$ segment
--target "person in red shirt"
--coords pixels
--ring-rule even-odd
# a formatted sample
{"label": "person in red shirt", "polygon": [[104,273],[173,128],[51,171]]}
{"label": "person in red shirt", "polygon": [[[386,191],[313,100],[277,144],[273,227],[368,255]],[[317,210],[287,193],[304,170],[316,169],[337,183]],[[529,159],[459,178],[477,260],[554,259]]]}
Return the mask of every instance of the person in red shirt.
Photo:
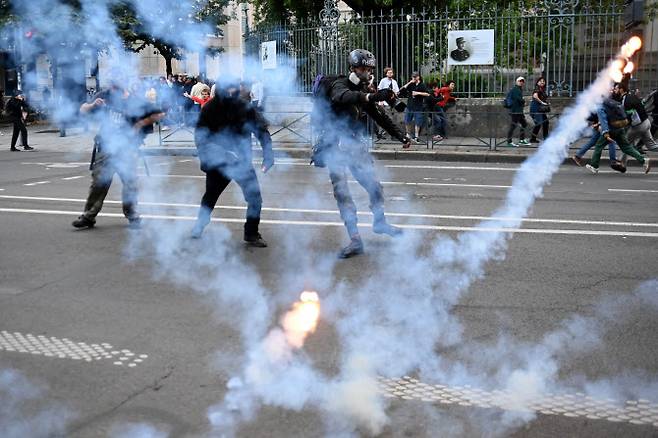
{"label": "person in red shirt", "polygon": [[443,87],[434,87],[430,98],[432,117],[435,135],[432,137],[433,141],[441,141],[446,137],[447,119],[446,110],[456,103],[457,99],[451,95],[451,94],[455,87],[455,82],[451,80],[448,80]]}
{"label": "person in red shirt", "polygon": [[211,100],[210,92],[210,88],[206,86],[204,87],[206,88],[202,88],[201,93],[201,97],[199,97],[193,96],[186,92],[183,95],[188,98],[198,103],[203,107],[205,104]]}

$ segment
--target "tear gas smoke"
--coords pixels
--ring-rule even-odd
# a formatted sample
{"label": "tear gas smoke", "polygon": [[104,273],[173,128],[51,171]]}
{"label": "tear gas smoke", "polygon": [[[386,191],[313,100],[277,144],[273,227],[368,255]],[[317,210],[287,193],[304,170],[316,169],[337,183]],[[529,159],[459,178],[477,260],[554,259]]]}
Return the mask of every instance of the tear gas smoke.
{"label": "tear gas smoke", "polygon": [[0,430],[3,437],[10,438],[19,438],[37,436],[50,436],[63,434],[66,426],[73,418],[72,413],[62,406],[43,402],[44,395],[42,390],[30,382],[21,372],[10,369],[0,370]]}
{"label": "tear gas smoke", "polygon": [[[233,371],[224,402],[209,409],[208,418],[217,431],[230,435],[241,422],[254,418],[261,403],[297,410],[310,405],[319,408],[327,417],[348,420],[347,433],[360,426],[376,434],[387,424],[386,405],[377,392],[376,375],[395,376],[414,373],[433,381],[500,383],[517,394],[519,405],[555,384],[558,362],[549,360],[565,345],[566,334],[553,334],[515,366],[501,369],[496,375],[484,374],[461,363],[451,363],[437,353],[437,347],[454,346],[461,340],[462,327],[450,310],[475,279],[482,278],[486,262],[504,257],[509,232],[465,233],[453,240],[443,236],[431,244],[430,256],[418,256],[428,241],[411,233],[391,245],[389,254],[374,256],[378,274],[357,285],[337,280],[332,293],[323,294],[324,321],[335,325],[339,335],[342,355],[340,371],[332,378],[317,370],[300,348],[317,323],[320,303],[312,299],[300,302],[291,312],[299,311],[303,317],[284,317],[281,328],[268,329],[275,313],[271,291],[263,285],[258,272],[235,251],[226,228],[217,227],[205,236],[203,246],[189,243],[186,223],[172,222],[146,224],[141,233],[132,234],[127,253],[130,257],[151,256],[157,275],[215,300],[219,319],[231,321],[242,336],[245,353],[242,369]],[[478,227],[494,229],[517,228],[567,155],[567,147],[586,126],[585,118],[600,103],[610,87],[610,76],[620,74],[641,43],[633,39],[622,48],[619,63],[613,61],[587,90],[579,94],[575,105],[564,113],[555,130],[521,166],[503,206]],[[115,31],[107,11],[111,1],[82,0],[81,4],[88,20],[71,21],[69,8],[57,1],[37,0],[33,2],[16,2],[20,13],[29,17],[36,30],[45,36],[29,53],[43,52],[63,56],[75,46],[108,47],[113,78],[127,84],[139,75]],[[144,21],[151,33],[166,37],[189,50],[199,49],[206,27],[186,21],[172,22],[191,2],[134,2],[133,7],[145,14]],[[149,181],[142,195],[147,198],[184,202],[200,197],[188,187],[175,191],[157,181]],[[293,70],[282,68],[271,72],[266,85],[278,92],[292,92]],[[78,112],[80,102],[69,98],[51,109],[56,116],[67,117]],[[243,64],[243,78],[260,74],[260,63],[255,59]],[[522,357],[524,349],[510,343],[492,350]],[[281,277],[289,281],[300,271],[283,263]],[[320,121],[340,132],[346,127],[326,116]],[[292,234],[285,246],[298,255],[300,248]],[[320,263],[322,272],[330,272],[334,262],[328,258]],[[234,63],[228,62],[225,69],[235,77]],[[569,330],[580,331],[584,328],[575,322]],[[162,14],[150,14],[152,7],[166,12]]]}

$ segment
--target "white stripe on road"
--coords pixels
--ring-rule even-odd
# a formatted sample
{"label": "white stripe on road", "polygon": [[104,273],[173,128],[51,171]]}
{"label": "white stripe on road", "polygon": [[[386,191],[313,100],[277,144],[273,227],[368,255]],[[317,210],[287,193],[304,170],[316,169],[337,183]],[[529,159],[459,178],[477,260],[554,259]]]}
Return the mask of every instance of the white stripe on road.
{"label": "white stripe on road", "polygon": [[[397,181],[382,181],[381,184],[386,185],[413,186],[440,187],[455,187],[474,188],[497,189],[508,189],[512,186],[506,185],[493,185],[471,184],[443,183],[421,183]],[[174,178],[183,179],[187,178],[194,179],[205,179],[205,175],[183,175],[169,174],[171,175],[163,174],[151,174],[150,177],[165,178]],[[350,179],[348,182],[353,184],[358,182]],[[138,176],[148,177],[145,173]]]}
{"label": "white stripe on road", "polygon": [[[532,234],[550,234],[565,235],[598,236],[641,237],[649,237],[658,238],[658,233],[646,232],[639,232],[580,230],[556,229],[519,229],[491,227],[436,226],[430,225],[398,224],[393,224],[401,228],[421,230],[444,231],[456,231],[463,232],[467,231],[484,232],[498,232]],[[345,225],[341,222],[263,219],[260,224],[285,225],[322,226],[341,227]],[[32,209],[0,208],[0,212],[13,213],[78,216],[81,212],[77,211],[46,210]],[[195,221],[197,216],[180,216],[143,214],[141,218],[150,219]],[[236,223],[243,223],[245,219],[233,218],[212,218],[213,222]],[[98,216],[106,217],[123,218],[124,214],[116,213],[102,213]],[[368,228],[371,224],[358,224],[358,226]]]}
{"label": "white stripe on road", "polygon": [[613,192],[620,192],[639,193],[658,193],[658,190],[654,190],[636,189],[608,189],[608,191]]}
{"label": "white stripe on road", "polygon": [[38,185],[47,184],[51,182],[49,181],[37,181],[39,182],[27,183],[23,185],[26,186],[34,186]]}
{"label": "white stripe on road", "polygon": [[[612,226],[645,227],[658,228],[658,223],[607,221],[574,220],[568,219],[522,218],[497,218],[498,221],[512,221],[521,220],[522,222],[535,223],[570,224],[581,225]],[[390,217],[396,217],[430,219],[471,220],[477,221],[488,220],[494,220],[488,216],[452,215],[387,212],[386,215]],[[263,211],[291,213],[324,214],[330,214],[334,215],[339,214],[339,210],[319,209],[311,209],[268,207],[262,207]],[[30,200],[39,201],[69,202],[84,203],[87,199],[76,198],[35,197],[29,196],[6,195],[0,195],[0,199]],[[169,207],[192,208],[198,208],[199,204],[153,202],[143,201],[139,201],[139,205]],[[247,206],[238,206],[218,205],[214,208],[220,209],[233,210],[246,210]],[[104,204],[121,204],[121,201],[113,200],[105,200]],[[357,213],[360,215],[372,216],[371,212],[367,211]]]}
{"label": "white stripe on road", "polygon": [[73,180],[83,178],[86,176],[84,175],[78,175],[80,176],[65,177],[61,179],[63,180]]}

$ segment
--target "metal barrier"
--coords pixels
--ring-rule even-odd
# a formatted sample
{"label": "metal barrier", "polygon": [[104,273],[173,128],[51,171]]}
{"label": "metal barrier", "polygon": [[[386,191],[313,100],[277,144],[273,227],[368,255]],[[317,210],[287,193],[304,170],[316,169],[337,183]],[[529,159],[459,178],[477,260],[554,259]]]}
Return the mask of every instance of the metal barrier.
{"label": "metal barrier", "polygon": [[[478,111],[467,108],[452,109],[445,112],[446,120],[446,137],[442,140],[437,140],[433,137],[439,133],[437,125],[439,113],[426,111],[416,112],[422,115],[423,120],[420,131],[418,144],[423,145],[428,149],[443,146],[454,146],[483,147],[493,151],[507,143],[507,132],[511,124],[511,117],[507,109],[503,108],[490,107],[485,110]],[[369,119],[369,131],[374,135],[372,144],[375,149],[389,142],[382,133],[381,129]],[[415,124],[404,125],[404,113],[390,114],[401,130],[411,136],[415,135]],[[527,125],[525,129],[525,138],[529,139],[535,124],[530,113],[526,112],[524,114]],[[546,113],[550,127],[559,118],[560,112]],[[518,126],[513,137],[518,138]]]}

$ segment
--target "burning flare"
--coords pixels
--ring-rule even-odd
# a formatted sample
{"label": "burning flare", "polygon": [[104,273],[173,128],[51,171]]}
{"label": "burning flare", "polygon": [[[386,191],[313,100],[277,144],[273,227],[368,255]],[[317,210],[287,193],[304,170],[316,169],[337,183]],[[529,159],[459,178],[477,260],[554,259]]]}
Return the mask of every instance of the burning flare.
{"label": "burning flare", "polygon": [[282,319],[281,324],[285,332],[285,336],[288,344],[295,348],[301,348],[307,336],[315,331],[319,317],[320,311],[320,306],[318,294],[312,291],[304,291],[300,296],[300,300],[294,303],[292,309],[285,314]]}
{"label": "burning flare", "polygon": [[614,82],[619,82],[623,79],[623,75],[631,73],[634,69],[634,63],[629,60],[634,54],[638,50],[642,47],[642,41],[639,37],[635,36],[631,38],[621,47],[619,56],[612,62],[609,72],[610,77]]}

